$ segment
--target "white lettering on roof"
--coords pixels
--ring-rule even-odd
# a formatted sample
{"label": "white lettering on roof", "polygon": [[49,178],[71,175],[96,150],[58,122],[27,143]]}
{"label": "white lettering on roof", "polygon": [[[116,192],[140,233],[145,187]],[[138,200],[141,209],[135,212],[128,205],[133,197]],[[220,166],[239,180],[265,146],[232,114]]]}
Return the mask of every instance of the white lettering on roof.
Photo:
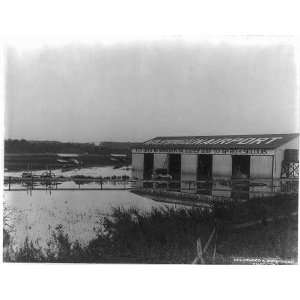
{"label": "white lettering on roof", "polygon": [[269,144],[276,140],[281,139],[283,138],[281,137],[273,137],[275,138],[271,138],[270,141],[269,141],[265,144]]}
{"label": "white lettering on roof", "polygon": [[270,139],[268,138],[257,138],[253,141],[249,143],[252,144],[261,144],[262,142],[266,142],[266,141]]}
{"label": "white lettering on roof", "polygon": [[244,139],[236,144],[240,145],[249,144],[250,143],[256,139],[257,138],[244,138]]}
{"label": "white lettering on roof", "polygon": [[242,137],[230,138],[226,137],[216,138],[200,138],[194,137],[192,138],[164,138],[154,139],[147,142],[144,144],[169,145],[167,144],[192,145],[214,145],[219,144],[223,145],[234,144],[240,145],[263,144],[271,144],[276,141],[281,139],[284,137]]}

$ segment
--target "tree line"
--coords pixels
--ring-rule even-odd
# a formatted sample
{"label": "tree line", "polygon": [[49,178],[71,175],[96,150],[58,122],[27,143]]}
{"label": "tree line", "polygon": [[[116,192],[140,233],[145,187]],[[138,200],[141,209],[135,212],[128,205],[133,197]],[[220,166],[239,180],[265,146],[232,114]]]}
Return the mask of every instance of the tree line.
{"label": "tree line", "polygon": [[137,143],[123,142],[103,142],[98,145],[94,143],[63,142],[53,141],[33,141],[22,139],[6,139],[4,145],[5,153],[62,153],[93,154],[102,154],[114,152],[119,153],[127,153],[131,152],[131,148],[137,145]]}

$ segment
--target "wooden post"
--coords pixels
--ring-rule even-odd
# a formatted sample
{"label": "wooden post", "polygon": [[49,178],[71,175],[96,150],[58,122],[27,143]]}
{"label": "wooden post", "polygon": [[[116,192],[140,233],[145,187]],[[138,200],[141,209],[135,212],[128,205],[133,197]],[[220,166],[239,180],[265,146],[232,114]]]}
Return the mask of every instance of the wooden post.
{"label": "wooden post", "polygon": [[197,241],[197,250],[198,254],[201,264],[205,264],[205,262],[203,258],[203,254],[201,241],[200,237]]}
{"label": "wooden post", "polygon": [[192,264],[196,264],[200,261],[201,264],[205,264],[205,262],[203,256],[207,250],[211,242],[213,237],[216,232],[216,229],[215,226],[211,233],[203,249],[202,248],[201,240],[199,237],[197,240],[197,256],[192,263]]}
{"label": "wooden post", "polygon": [[196,264],[200,261],[201,264],[205,264],[205,262],[203,258],[203,254],[201,240],[199,237],[197,240],[197,256],[192,263],[192,264]]}
{"label": "wooden post", "polygon": [[100,180],[101,190],[103,189],[103,183],[102,179]]}
{"label": "wooden post", "polygon": [[272,174],[271,187],[271,191],[273,194],[274,190],[274,155],[272,155]]}
{"label": "wooden post", "polygon": [[216,228],[214,228],[213,231],[212,231],[210,236],[203,250],[203,252],[204,254],[207,250],[214,235],[216,231]]}
{"label": "wooden post", "polygon": [[215,263],[216,250],[217,246],[217,232],[216,230],[215,237],[215,241],[213,253],[212,259],[212,263]]}
{"label": "wooden post", "polygon": [[9,191],[11,188],[11,177],[10,175],[8,179],[9,185]]}

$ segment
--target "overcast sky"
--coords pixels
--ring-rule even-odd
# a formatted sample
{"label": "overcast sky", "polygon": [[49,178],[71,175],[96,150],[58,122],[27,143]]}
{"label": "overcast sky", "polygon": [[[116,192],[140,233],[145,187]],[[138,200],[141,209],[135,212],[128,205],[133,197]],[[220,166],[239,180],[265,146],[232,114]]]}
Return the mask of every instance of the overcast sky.
{"label": "overcast sky", "polygon": [[104,140],[143,141],[155,136],[174,135],[281,133],[296,132],[296,71],[293,47],[282,44],[229,43],[195,42],[168,40],[169,41],[136,42],[113,44],[82,45],[51,46],[23,51],[19,49],[10,47],[7,51],[6,96],[6,138],[91,142],[98,142]]}

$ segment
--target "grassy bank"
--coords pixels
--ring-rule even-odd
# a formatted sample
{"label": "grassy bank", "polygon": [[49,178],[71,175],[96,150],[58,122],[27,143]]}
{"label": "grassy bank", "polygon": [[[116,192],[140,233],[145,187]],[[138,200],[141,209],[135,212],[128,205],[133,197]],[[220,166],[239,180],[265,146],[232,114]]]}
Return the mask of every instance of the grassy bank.
{"label": "grassy bank", "polygon": [[149,213],[142,213],[135,209],[125,210],[121,208],[114,208],[111,218],[105,217],[99,218],[99,223],[96,230],[96,237],[85,246],[80,245],[78,242],[71,243],[67,234],[62,226],[58,225],[52,233],[52,237],[48,242],[47,247],[43,249],[27,239],[21,248],[15,251],[11,248],[12,240],[5,244],[4,261],[29,262],[90,262],[113,263],[186,263],[193,259],[195,253],[196,241],[195,237],[207,235],[213,226],[213,220],[207,211],[192,209],[183,209],[177,210],[169,208],[161,209],[154,209]]}
{"label": "grassy bank", "polygon": [[298,253],[298,222],[297,218],[286,218],[284,219],[275,219],[274,221],[245,228],[233,230],[220,230],[218,236],[217,247],[217,254],[215,263],[220,264],[265,264],[280,263],[284,264],[289,263],[297,263]]}
{"label": "grassy bank", "polygon": [[[297,198],[288,197],[284,198],[275,197],[267,199],[254,199],[245,203],[233,203],[226,205],[218,206],[212,211],[194,208],[184,209],[175,209],[171,208],[155,209],[148,213],[143,213],[135,209],[125,210],[121,208],[114,209],[111,217],[99,217],[99,222],[95,229],[96,237],[84,246],[77,242],[71,242],[68,235],[60,224],[54,230],[46,248],[42,248],[26,239],[23,246],[15,251],[12,246],[13,242],[8,232],[5,233],[4,254],[4,261],[29,262],[61,262],[136,263],[191,263],[196,256],[197,240],[200,236],[203,246],[217,223],[217,235],[212,244],[216,243],[216,253],[214,262],[212,258],[212,247],[206,252],[205,263],[254,263],[258,261],[245,261],[246,258],[266,259],[266,258],[297,261],[297,218],[289,216],[298,206]],[[234,228],[234,225],[252,219],[266,220],[255,226],[243,228]],[[269,222],[265,221],[271,217],[275,219]],[[286,215],[283,219],[277,216]]]}

